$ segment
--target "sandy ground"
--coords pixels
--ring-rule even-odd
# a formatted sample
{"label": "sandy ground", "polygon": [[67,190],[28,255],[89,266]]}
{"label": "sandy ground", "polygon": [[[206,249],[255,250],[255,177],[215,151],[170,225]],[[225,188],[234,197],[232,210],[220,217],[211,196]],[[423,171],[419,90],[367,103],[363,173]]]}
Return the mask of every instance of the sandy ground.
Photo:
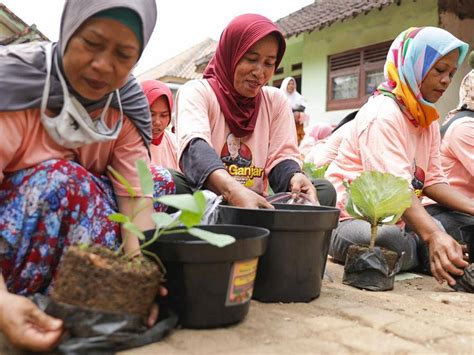
{"label": "sandy ground", "polygon": [[[359,290],[342,284],[343,267],[328,261],[327,269],[332,280],[325,277],[320,298],[309,303],[271,304],[252,301],[249,313],[244,321],[234,326],[211,330],[200,330],[178,329],[162,341],[144,347],[121,352],[121,354],[291,354],[316,353],[427,353],[474,354],[474,294],[459,293],[452,291],[447,285],[440,285],[431,277],[412,278],[396,281],[394,290],[386,292],[372,292]],[[12,353],[12,349],[0,341],[0,353],[5,354]]]}

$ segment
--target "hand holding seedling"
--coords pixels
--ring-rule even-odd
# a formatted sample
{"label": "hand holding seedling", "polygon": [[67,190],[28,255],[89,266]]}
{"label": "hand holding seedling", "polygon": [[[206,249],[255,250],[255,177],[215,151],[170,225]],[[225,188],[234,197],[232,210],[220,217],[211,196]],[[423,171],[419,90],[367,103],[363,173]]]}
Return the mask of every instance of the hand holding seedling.
{"label": "hand holding seedling", "polygon": [[0,290],[0,314],[3,314],[0,318],[0,329],[11,343],[13,345],[19,348],[23,348],[35,351],[45,351],[52,350],[58,343],[63,332],[62,321],[49,316],[39,309],[35,304],[25,297],[9,293],[5,290]]}

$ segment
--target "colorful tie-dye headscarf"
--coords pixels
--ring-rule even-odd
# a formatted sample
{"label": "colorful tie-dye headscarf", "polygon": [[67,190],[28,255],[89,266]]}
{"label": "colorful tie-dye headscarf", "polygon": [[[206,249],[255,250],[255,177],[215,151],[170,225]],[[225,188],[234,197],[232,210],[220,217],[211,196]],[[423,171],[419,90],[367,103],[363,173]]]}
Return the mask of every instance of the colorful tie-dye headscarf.
{"label": "colorful tie-dye headscarf", "polygon": [[427,127],[434,121],[438,119],[439,114],[434,105],[423,98],[420,90],[423,79],[438,60],[455,49],[459,49],[458,68],[468,52],[468,45],[461,41],[445,30],[434,27],[424,27],[422,28],[410,28],[401,33],[394,41],[390,47],[384,69],[385,82],[379,85],[377,92],[393,98],[399,102],[405,111],[410,113],[412,121],[416,126]]}

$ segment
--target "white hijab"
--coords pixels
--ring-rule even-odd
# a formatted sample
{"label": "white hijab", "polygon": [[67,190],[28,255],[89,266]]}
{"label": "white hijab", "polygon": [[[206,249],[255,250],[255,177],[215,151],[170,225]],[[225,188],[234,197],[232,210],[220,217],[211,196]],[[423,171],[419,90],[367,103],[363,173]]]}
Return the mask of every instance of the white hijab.
{"label": "white hijab", "polygon": [[[285,95],[288,99],[290,103],[293,110],[298,109],[300,106],[307,107],[306,103],[303,97],[300,93],[297,92],[296,84],[296,80],[292,77],[288,77],[283,80],[283,81],[280,87],[280,89]],[[295,88],[294,92],[290,94],[287,90],[288,85],[291,79],[292,80],[293,80],[295,84]]]}

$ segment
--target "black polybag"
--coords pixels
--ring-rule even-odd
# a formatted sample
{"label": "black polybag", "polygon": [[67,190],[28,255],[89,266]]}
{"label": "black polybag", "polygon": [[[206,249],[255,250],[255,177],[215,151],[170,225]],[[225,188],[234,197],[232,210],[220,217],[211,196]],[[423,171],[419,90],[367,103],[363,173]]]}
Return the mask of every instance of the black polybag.
{"label": "black polybag", "polygon": [[374,250],[368,250],[354,259],[347,258],[344,269],[343,283],[360,289],[364,289],[372,291],[384,291],[393,289],[395,274],[398,273],[401,267],[401,260],[403,253],[399,257],[392,271],[390,272],[389,267],[380,247],[375,247]]}
{"label": "black polybag", "polygon": [[470,264],[467,268],[463,269],[464,273],[461,277],[455,277],[456,283],[452,288],[460,292],[474,293],[474,264]]}
{"label": "black polybag", "polygon": [[65,335],[53,353],[60,354],[113,354],[118,351],[142,346],[159,341],[171,331],[177,325],[178,319],[176,314],[168,309],[160,306],[160,317],[157,323],[151,328],[147,328],[143,323],[142,317],[135,315],[117,314],[86,309],[72,305],[60,304],[41,294],[34,294],[33,301],[44,311],[51,316],[64,320]]}

